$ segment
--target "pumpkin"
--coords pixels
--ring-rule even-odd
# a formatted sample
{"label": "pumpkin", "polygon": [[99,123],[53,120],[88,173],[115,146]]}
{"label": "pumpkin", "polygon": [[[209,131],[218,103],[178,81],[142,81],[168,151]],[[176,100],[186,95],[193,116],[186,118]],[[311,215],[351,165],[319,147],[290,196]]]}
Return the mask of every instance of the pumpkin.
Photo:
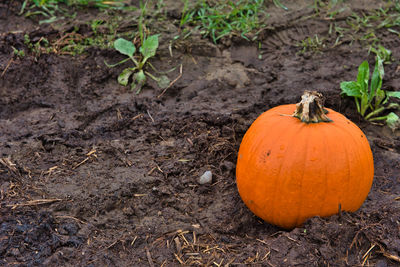
{"label": "pumpkin", "polygon": [[369,192],[372,184],[374,173],[373,156],[366,136],[358,127],[344,116],[330,109],[323,107],[322,95],[317,92],[305,91],[300,103],[277,106],[261,114],[252,124],[244,136],[239,149],[236,170],[236,180],[239,194],[246,205],[253,213],[267,222],[283,228],[290,229],[301,225],[309,218],[315,216],[326,217],[342,211],[354,212],[361,207]]}

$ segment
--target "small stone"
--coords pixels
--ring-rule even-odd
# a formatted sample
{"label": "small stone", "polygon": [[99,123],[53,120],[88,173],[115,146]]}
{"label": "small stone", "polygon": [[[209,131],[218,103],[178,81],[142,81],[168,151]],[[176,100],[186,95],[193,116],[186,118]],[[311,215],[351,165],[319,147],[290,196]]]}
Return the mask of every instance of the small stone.
{"label": "small stone", "polygon": [[199,179],[199,183],[202,184],[211,183],[212,179],[212,172],[210,171],[205,171],[203,175],[201,175]]}

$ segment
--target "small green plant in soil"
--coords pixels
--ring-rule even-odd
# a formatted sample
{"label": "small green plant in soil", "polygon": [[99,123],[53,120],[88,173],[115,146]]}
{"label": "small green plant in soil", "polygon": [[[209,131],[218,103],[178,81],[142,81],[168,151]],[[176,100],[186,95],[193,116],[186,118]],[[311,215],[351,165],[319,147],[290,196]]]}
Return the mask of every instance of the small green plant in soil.
{"label": "small green plant in soil", "polygon": [[114,48],[120,53],[128,57],[127,58],[115,64],[110,65],[106,61],[105,64],[109,67],[114,67],[127,61],[130,60],[134,63],[134,67],[125,68],[118,77],[118,82],[124,86],[128,85],[131,77],[133,78],[131,84],[131,89],[136,91],[137,95],[140,92],[147,79],[147,76],[155,80],[160,88],[166,88],[170,82],[167,76],[163,75],[160,78],[156,77],[144,69],[148,65],[155,70],[155,68],[147,61],[151,58],[155,56],[159,45],[159,34],[148,35],[144,21],[144,18],[147,11],[147,2],[143,4],[140,0],[140,7],[141,13],[138,24],[139,54],[134,43],[123,38],[119,38],[114,41]]}
{"label": "small green plant in soil", "polygon": [[35,42],[31,41],[31,40],[28,34],[25,34],[24,37],[24,43],[33,54],[37,57],[44,53],[47,54],[51,52],[52,51],[52,47],[51,47],[49,42],[46,38],[42,37],[38,40]]}
{"label": "small green plant in soil", "polygon": [[[263,0],[240,0],[236,2],[230,1],[220,1],[211,6],[207,1],[203,1],[193,9],[188,10],[188,0],[184,0],[184,4],[180,24],[181,29],[185,25],[194,25],[196,29],[199,29],[201,34],[205,37],[211,37],[214,43],[225,36],[233,34],[237,34],[245,39],[250,40],[246,35],[251,32],[262,27],[262,25],[259,20],[259,14],[263,12]],[[265,17],[269,16],[264,11]],[[186,34],[187,36],[191,34]]]}
{"label": "small green plant in soil", "polygon": [[[398,103],[392,102],[392,98],[396,98],[400,99],[400,92],[390,91],[386,91],[382,89],[382,84],[384,75],[383,58],[382,60],[379,55],[376,58],[375,67],[370,80],[370,72],[369,65],[367,61],[362,62],[358,69],[357,81],[345,81],[340,83],[341,90],[343,95],[354,98],[358,112],[367,120],[372,121],[385,121],[388,126],[393,130],[399,128],[400,124],[400,117],[392,110],[400,110],[400,106]],[[381,115],[386,111],[392,111],[385,115]]]}
{"label": "small green plant in soil", "polygon": [[297,42],[297,47],[299,47],[302,49],[297,53],[302,54],[303,54],[307,52],[319,53],[323,52],[322,51],[325,47],[325,42],[324,44],[325,39],[323,38],[317,37],[319,36],[315,34],[314,37],[308,37],[298,43]]}
{"label": "small green plant in soil", "polygon": [[23,58],[25,55],[25,54],[24,50],[19,50],[13,46],[12,45],[13,53],[14,55],[19,58]]}
{"label": "small green plant in soil", "polygon": [[[150,73],[144,70],[147,60],[155,56],[158,46],[158,35],[150,35],[152,36],[145,37],[139,49],[140,54],[135,57],[136,49],[135,45],[131,42],[125,39],[121,38],[117,39],[114,43],[114,48],[122,54],[127,56],[127,58],[117,63],[112,65],[106,64],[107,66],[112,67],[124,63],[130,59],[134,64],[134,67],[130,67],[126,68],[122,71],[118,77],[118,81],[120,84],[125,86],[128,85],[130,77],[132,76],[133,80],[131,84],[131,89],[136,91],[137,95],[146,81],[146,75],[158,82],[158,84],[161,88],[165,88],[169,84],[169,80],[166,76],[162,76],[158,78],[154,76]],[[151,65],[150,63],[147,64]]]}

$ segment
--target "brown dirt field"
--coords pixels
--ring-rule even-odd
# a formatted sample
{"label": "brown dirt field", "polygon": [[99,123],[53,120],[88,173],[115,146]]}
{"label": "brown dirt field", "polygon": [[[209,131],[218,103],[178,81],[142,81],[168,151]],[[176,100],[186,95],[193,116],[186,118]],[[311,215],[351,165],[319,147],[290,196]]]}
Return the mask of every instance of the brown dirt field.
{"label": "brown dirt field", "polygon": [[[158,55],[150,62],[160,70],[178,67],[168,74],[171,80],[180,77],[160,98],[161,89],[151,80],[138,95],[117,83],[116,78],[125,66],[108,69],[103,62],[116,62],[124,57],[112,50],[92,48],[77,57],[57,53],[27,54],[22,58],[13,57],[11,46],[28,51],[23,37],[57,40],[66,32],[18,15],[21,3],[0,1],[0,74],[0,82],[0,266],[168,266],[187,265],[214,266],[398,266],[400,262],[400,133],[365,121],[357,114],[352,100],[341,98],[339,82],[355,78],[358,65],[366,58],[373,64],[374,57],[360,41],[351,42],[345,38],[336,46],[327,45],[318,52],[299,53],[298,42],[317,33],[328,43],[337,38],[328,32],[331,21],[319,16],[309,16],[315,11],[303,1],[289,5],[289,11],[280,11],[269,2],[271,12],[270,25],[260,33],[260,43],[251,43],[232,37],[228,43],[215,45],[209,40],[196,36],[174,43],[172,58],[167,47],[175,28],[163,29]],[[254,119],[264,111],[277,105],[297,102],[305,89],[322,91],[326,98],[326,106],[344,114],[362,129],[370,141],[375,163],[374,183],[368,198],[357,212],[324,218],[311,218],[303,227],[285,231],[260,220],[245,207],[238,194],[235,182],[235,167],[237,152],[243,135]],[[381,44],[393,52],[393,62],[385,66],[384,89],[400,91],[400,38],[379,28],[376,32]],[[360,13],[377,9],[381,1],[360,1],[352,1],[348,8]],[[212,184],[200,185],[196,180],[206,170],[212,170],[213,176]],[[85,11],[79,11],[75,24],[79,25]],[[345,17],[339,17],[333,22],[345,24]],[[89,34],[91,29],[83,27],[79,34]]]}

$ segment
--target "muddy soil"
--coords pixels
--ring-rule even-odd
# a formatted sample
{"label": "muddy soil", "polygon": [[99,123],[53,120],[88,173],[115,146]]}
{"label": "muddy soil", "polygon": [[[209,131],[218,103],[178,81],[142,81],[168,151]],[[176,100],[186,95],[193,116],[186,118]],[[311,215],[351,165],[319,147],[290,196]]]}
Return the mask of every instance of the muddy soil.
{"label": "muddy soil", "polygon": [[[400,134],[387,128],[365,122],[357,115],[353,102],[340,97],[339,81],[354,79],[359,64],[367,58],[372,65],[374,58],[361,43],[345,41],[334,47],[328,46],[319,51],[300,53],[299,41],[316,34],[330,40],[337,37],[329,35],[330,21],[317,16],[309,16],[315,11],[307,3],[291,4],[282,16],[271,16],[271,25],[260,33],[260,45],[233,38],[228,45],[215,45],[209,40],[194,36],[190,40],[175,43],[170,56],[168,33],[164,33],[161,49],[152,64],[161,70],[176,69],[167,75],[176,82],[164,92],[151,81],[138,95],[117,84],[116,78],[125,66],[108,69],[103,62],[116,62],[123,57],[115,51],[92,48],[76,57],[54,53],[28,54],[21,58],[13,56],[13,47],[29,51],[24,43],[24,34],[37,39],[41,37],[56,41],[63,33],[49,26],[18,16],[20,5],[18,1],[0,2],[0,172],[0,266],[166,266],[189,265],[214,266],[246,265],[273,266],[398,266],[400,258]],[[277,105],[298,102],[304,89],[321,91],[326,97],[326,106],[344,114],[358,125],[367,135],[374,155],[375,175],[372,190],[360,210],[326,218],[312,218],[301,227],[288,232],[262,221],[253,215],[240,200],[235,183],[235,162],[241,139],[253,120],[264,111]],[[385,47],[392,50],[394,61],[385,66],[384,89],[400,91],[400,38],[380,28],[376,33]],[[352,1],[351,7],[358,12],[367,12],[378,7],[381,1]],[[212,183],[200,185],[197,178],[208,169],[213,173]],[[269,2],[271,13],[282,14]]]}

